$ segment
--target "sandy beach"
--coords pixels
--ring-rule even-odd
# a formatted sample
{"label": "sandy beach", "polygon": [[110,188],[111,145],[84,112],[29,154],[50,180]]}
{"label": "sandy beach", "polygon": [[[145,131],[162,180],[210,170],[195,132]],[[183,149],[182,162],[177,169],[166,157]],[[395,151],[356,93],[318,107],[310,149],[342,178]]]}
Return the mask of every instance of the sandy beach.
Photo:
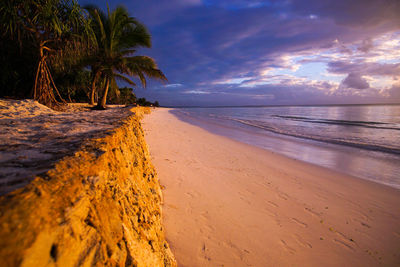
{"label": "sandy beach", "polygon": [[154,164],[164,189],[163,217],[166,236],[180,266],[398,266],[400,262],[400,190],[338,173],[324,168],[298,161],[255,147],[212,134],[202,129],[179,120],[166,109],[157,109],[144,118],[143,125]]}

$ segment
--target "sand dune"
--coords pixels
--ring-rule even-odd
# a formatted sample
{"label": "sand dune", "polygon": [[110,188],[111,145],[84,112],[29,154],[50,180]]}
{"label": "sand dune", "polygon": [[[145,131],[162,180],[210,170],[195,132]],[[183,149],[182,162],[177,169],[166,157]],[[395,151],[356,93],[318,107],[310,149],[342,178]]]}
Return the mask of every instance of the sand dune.
{"label": "sand dune", "polygon": [[180,121],[165,109],[158,109],[145,118],[143,123],[151,153],[164,190],[164,223],[167,237],[180,266],[381,266],[400,266],[400,190],[340,174],[330,170],[294,160],[254,147],[212,134],[200,128]]}

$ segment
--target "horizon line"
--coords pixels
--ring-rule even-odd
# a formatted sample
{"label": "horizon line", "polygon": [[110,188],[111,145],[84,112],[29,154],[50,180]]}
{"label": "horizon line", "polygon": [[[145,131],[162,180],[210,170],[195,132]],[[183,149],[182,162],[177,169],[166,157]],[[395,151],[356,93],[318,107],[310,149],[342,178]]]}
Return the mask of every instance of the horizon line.
{"label": "horizon line", "polygon": [[160,105],[160,107],[169,108],[237,108],[252,107],[256,108],[257,107],[287,107],[289,106],[294,107],[298,106],[301,107],[322,106],[359,106],[376,105],[374,106],[383,105],[400,105],[400,103],[369,103],[367,104],[292,104],[262,105],[212,105],[208,106],[194,105]]}

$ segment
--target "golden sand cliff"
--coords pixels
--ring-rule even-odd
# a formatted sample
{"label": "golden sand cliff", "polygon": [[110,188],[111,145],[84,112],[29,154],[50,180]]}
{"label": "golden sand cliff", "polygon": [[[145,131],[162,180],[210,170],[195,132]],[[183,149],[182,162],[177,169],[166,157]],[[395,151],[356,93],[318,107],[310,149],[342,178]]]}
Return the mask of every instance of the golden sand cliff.
{"label": "golden sand cliff", "polygon": [[[4,195],[0,197],[0,266],[175,266],[176,262],[165,239],[161,221],[161,208],[162,196],[160,186],[153,166],[150,161],[147,147],[140,124],[140,119],[144,111],[140,108],[126,108],[112,109],[107,113],[80,111],[74,113],[54,112],[32,101],[1,101],[2,138],[1,160],[8,168],[2,168],[1,177]],[[14,173],[14,177],[6,177]]]}

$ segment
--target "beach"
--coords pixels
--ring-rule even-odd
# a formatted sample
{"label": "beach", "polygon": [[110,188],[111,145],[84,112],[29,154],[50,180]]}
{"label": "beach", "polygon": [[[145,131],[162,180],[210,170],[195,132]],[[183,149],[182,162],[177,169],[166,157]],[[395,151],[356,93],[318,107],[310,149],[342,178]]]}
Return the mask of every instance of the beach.
{"label": "beach", "polygon": [[146,140],[163,189],[163,222],[167,239],[180,266],[389,266],[400,265],[400,190],[343,174],[332,170],[289,158],[272,152],[210,133],[201,128],[179,120],[166,109],[160,108],[145,116],[143,123]]}

